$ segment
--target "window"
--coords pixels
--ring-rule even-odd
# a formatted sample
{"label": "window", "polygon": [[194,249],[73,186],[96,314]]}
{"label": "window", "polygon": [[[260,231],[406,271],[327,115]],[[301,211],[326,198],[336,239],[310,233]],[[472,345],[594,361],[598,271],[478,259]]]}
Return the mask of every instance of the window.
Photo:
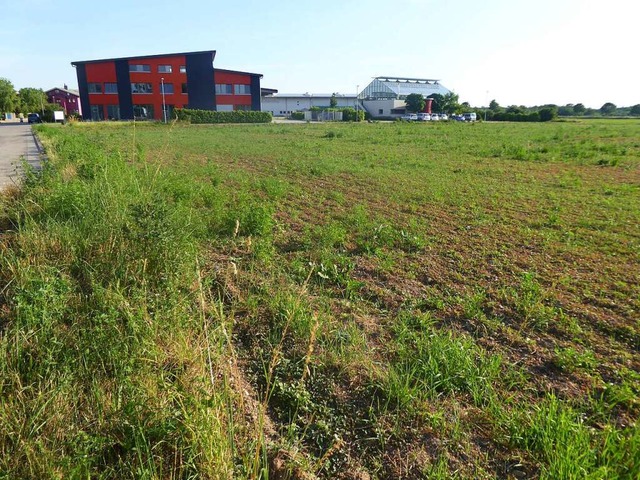
{"label": "window", "polygon": [[154,110],[153,105],[145,104],[138,104],[133,106],[134,119],[139,120],[145,120],[149,119],[150,120],[154,118]]}
{"label": "window", "polygon": [[251,95],[251,90],[250,85],[234,85],[235,94],[238,95]]}
{"label": "window", "polygon": [[102,93],[102,84],[100,83],[88,83],[88,93],[94,93],[98,94]]}
{"label": "window", "polygon": [[378,112],[379,115],[383,115],[384,111],[383,109],[379,109]]}
{"label": "window", "polygon": [[104,89],[105,94],[118,94],[117,83],[106,83],[104,84],[105,90]]}
{"label": "window", "polygon": [[129,71],[132,72],[146,73],[150,73],[151,71],[150,65],[136,64],[130,64],[129,67]]}
{"label": "window", "polygon": [[104,112],[103,105],[91,105],[91,120],[95,121],[99,121],[104,120]]}
{"label": "window", "polygon": [[131,90],[133,94],[150,94],[153,92],[152,85],[151,83],[131,83]]}
{"label": "window", "polygon": [[187,94],[188,92],[188,90],[187,83],[182,83],[181,86],[181,93],[183,94]]}
{"label": "window", "polygon": [[179,72],[182,73],[186,73],[186,66],[182,65],[179,68]]}
{"label": "window", "polygon": [[163,107],[161,107],[163,114],[163,118],[164,120],[164,115],[166,111],[166,119],[169,121],[173,119],[174,117],[174,113],[175,107],[172,105],[167,104]]}
{"label": "window", "polygon": [[[173,83],[164,83],[164,93],[167,94],[173,94],[174,92],[174,87]],[[160,89],[160,93],[162,93],[162,84],[161,82]]]}
{"label": "window", "polygon": [[107,105],[107,118],[110,120],[120,120],[120,110],[119,105]]}
{"label": "window", "polygon": [[228,95],[232,94],[232,85],[228,84],[216,84],[215,87],[215,93],[219,95]]}
{"label": "window", "polygon": [[251,106],[249,105],[235,105],[234,108],[234,110],[239,111],[249,111],[251,110]]}
{"label": "window", "polygon": [[158,73],[172,73],[172,66],[170,65],[158,65]]}
{"label": "window", "polygon": [[223,111],[230,112],[234,110],[233,105],[223,104],[218,104],[216,108],[217,111]]}

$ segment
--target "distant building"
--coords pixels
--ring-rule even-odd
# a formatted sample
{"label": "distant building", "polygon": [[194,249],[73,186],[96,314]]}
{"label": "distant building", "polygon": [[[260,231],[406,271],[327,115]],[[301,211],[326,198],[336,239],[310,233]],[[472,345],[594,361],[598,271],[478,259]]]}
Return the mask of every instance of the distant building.
{"label": "distant building", "polygon": [[46,91],[47,98],[49,103],[61,105],[66,115],[82,115],[79,92],[76,90],[68,89],[67,84],[62,88],[57,87]]}
{"label": "distant building", "polygon": [[[439,80],[396,77],[377,77],[358,94],[358,98],[365,109],[373,118],[396,118],[406,114],[406,107],[405,100],[408,95],[413,93],[422,94],[425,99],[433,94],[439,94],[444,95],[451,92],[439,83]],[[427,102],[424,110],[430,113],[431,102]]]}
{"label": "distant building", "polygon": [[[406,114],[406,107],[405,100],[408,95],[414,93],[422,94],[425,99],[434,93],[444,95],[451,92],[439,83],[439,80],[396,77],[376,77],[370,84],[357,94],[336,94],[337,107],[342,108],[348,107],[362,109],[367,112],[372,118],[387,119],[394,119]],[[273,90],[263,89],[262,107],[264,111],[269,111],[275,116],[287,116],[296,111],[306,111],[314,107],[329,107],[333,94],[313,94],[309,93],[299,94],[280,94]],[[425,111],[431,114],[431,101],[426,101]]]}
{"label": "distant building", "polygon": [[[333,94],[312,94],[308,93],[300,94],[289,94],[283,93],[281,94],[277,93],[263,95],[262,102],[262,110],[270,112],[274,117],[287,116],[296,111],[303,111],[311,109],[313,107],[329,107]],[[342,108],[348,107],[355,108],[356,104],[356,94],[344,94],[336,93],[335,96],[337,103],[337,107]]]}
{"label": "distant building", "polygon": [[174,108],[187,108],[224,111],[243,110],[261,110],[261,74],[213,68],[216,51],[203,51],[71,62],[76,69],[81,101],[86,119],[96,120],[115,119],[163,119],[165,115],[170,119]]}

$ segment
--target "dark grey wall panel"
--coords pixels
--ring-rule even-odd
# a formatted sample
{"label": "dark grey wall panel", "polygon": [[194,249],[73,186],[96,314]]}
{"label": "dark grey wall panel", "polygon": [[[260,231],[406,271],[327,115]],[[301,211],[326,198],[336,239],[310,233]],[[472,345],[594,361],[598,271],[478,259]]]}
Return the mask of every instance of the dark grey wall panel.
{"label": "dark grey wall panel", "polygon": [[255,111],[261,111],[261,98],[260,79],[260,75],[251,75],[251,90],[252,98],[251,109]]}
{"label": "dark grey wall panel", "polygon": [[120,115],[121,119],[126,120],[131,120],[134,118],[133,113],[133,105],[129,69],[129,64],[127,60],[119,60],[115,62],[116,76],[118,92]]}
{"label": "dark grey wall panel", "polygon": [[216,106],[215,97],[215,90],[213,64],[214,55],[210,52],[205,53],[187,54],[186,61],[188,92],[188,108],[195,109],[215,110]]}
{"label": "dark grey wall panel", "polygon": [[76,66],[76,70],[78,82],[82,112],[83,119],[91,119],[91,106],[89,98],[87,80],[86,69],[84,64],[80,64]]}

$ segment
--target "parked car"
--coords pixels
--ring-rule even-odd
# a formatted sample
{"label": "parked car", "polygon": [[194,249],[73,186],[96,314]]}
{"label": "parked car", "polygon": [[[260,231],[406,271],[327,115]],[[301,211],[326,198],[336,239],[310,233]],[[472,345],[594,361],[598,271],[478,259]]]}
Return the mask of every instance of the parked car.
{"label": "parked car", "polygon": [[447,114],[445,113],[441,114],[440,115],[440,120],[446,121],[450,119],[449,118]]}
{"label": "parked car", "polygon": [[29,113],[27,117],[28,121],[29,124],[38,123],[42,123],[42,121],[38,113]]}
{"label": "parked car", "polygon": [[418,118],[417,114],[406,114],[402,116],[401,119],[405,121],[417,121],[418,119]]}
{"label": "parked car", "polygon": [[417,120],[420,121],[427,121],[431,120],[431,115],[428,113],[418,113],[417,116]]}
{"label": "parked car", "polygon": [[476,113],[474,112],[470,113],[464,113],[463,116],[465,121],[471,122],[475,122],[477,119]]}
{"label": "parked car", "polygon": [[431,115],[431,120],[434,121],[439,121],[440,119],[440,118],[439,114],[435,113],[434,113],[432,114]]}

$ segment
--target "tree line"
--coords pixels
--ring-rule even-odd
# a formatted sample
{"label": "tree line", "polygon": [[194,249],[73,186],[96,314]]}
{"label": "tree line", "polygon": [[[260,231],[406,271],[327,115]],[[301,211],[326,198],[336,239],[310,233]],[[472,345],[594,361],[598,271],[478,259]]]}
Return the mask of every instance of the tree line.
{"label": "tree line", "polygon": [[12,82],[5,78],[0,78],[0,113],[13,113],[26,115],[28,113],[39,113],[43,115],[45,120],[53,120],[53,111],[62,109],[59,105],[49,103],[46,94],[42,89],[30,88],[22,88],[16,91]]}
{"label": "tree line", "polygon": [[444,95],[438,94],[433,94],[425,98],[420,94],[411,94],[406,97],[405,101],[408,111],[415,112],[423,111],[428,98],[432,99],[432,111],[438,113],[457,114],[467,112],[475,112],[478,117],[491,121],[549,121],[559,116],[600,116],[604,117],[617,116],[640,116],[640,104],[629,107],[618,107],[610,102],[604,103],[600,109],[587,108],[581,103],[560,106],[553,104],[548,104],[530,107],[513,105],[502,107],[495,99],[490,102],[488,108],[471,107],[468,102],[460,103],[458,94],[451,92]]}

